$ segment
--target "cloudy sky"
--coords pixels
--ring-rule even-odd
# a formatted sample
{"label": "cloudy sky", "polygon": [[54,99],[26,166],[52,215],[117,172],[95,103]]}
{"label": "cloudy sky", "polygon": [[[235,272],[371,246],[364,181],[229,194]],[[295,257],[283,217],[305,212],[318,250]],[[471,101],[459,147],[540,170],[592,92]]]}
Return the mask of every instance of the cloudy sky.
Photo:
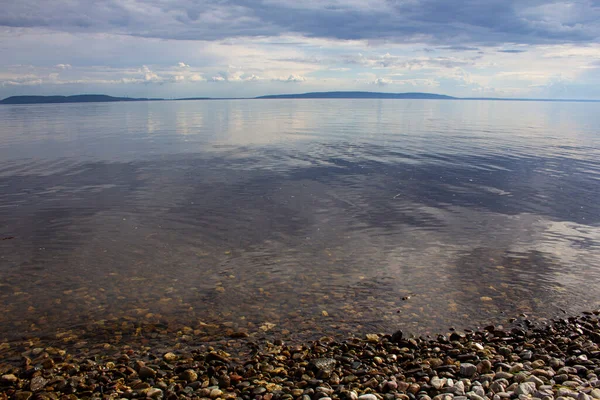
{"label": "cloudy sky", "polygon": [[101,93],[116,95],[168,97],[205,96],[223,97],[333,90],[361,90],[395,92],[420,91],[462,96],[570,98],[600,99],[600,0],[551,1],[547,0],[81,0],[0,0],[0,98],[21,94],[56,94]]}

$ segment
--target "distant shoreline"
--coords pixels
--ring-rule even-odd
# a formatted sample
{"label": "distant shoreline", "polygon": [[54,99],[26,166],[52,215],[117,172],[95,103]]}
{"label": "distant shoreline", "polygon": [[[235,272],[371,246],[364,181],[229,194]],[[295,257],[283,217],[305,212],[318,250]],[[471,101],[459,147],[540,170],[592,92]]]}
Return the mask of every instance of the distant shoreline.
{"label": "distant shoreline", "polygon": [[428,93],[394,93],[347,91],[336,91],[332,92],[314,92],[298,94],[284,94],[242,98],[226,98],[194,97],[170,99],[162,98],[141,98],[119,97],[97,94],[87,94],[68,96],[12,96],[1,100],[0,104],[13,105],[38,104],[83,103],[124,102],[155,101],[180,101],[203,100],[266,100],[289,99],[406,99],[429,100],[470,100],[499,101],[521,101],[544,102],[582,102],[591,103],[600,102],[600,100],[572,99],[546,99],[512,98],[473,97],[465,98],[454,97],[445,95]]}

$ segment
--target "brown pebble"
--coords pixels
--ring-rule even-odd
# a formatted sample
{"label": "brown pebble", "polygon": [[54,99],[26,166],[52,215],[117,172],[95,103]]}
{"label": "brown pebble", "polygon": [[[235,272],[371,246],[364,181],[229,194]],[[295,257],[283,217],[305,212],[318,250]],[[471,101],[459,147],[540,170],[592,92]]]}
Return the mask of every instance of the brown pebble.
{"label": "brown pebble", "polygon": [[149,367],[145,366],[141,366],[139,369],[138,373],[140,378],[145,379],[152,378],[156,376],[156,371],[153,369]]}
{"label": "brown pebble", "polygon": [[406,392],[408,389],[410,385],[409,383],[403,381],[399,381],[401,382],[398,382],[398,391],[402,392]]}
{"label": "brown pebble", "polygon": [[29,391],[19,391],[15,393],[15,400],[28,400],[32,397],[33,393]]}
{"label": "brown pebble", "polygon": [[181,379],[182,379],[188,382],[194,382],[198,379],[198,375],[194,370],[190,369],[187,369],[189,370],[186,370],[180,375]]}
{"label": "brown pebble", "polygon": [[412,383],[408,388],[408,392],[414,394],[418,393],[420,390],[420,385],[415,383]]}
{"label": "brown pebble", "polygon": [[9,384],[14,384],[18,382],[18,378],[13,374],[5,374],[7,375],[3,375],[1,378],[2,383]]}
{"label": "brown pebble", "polygon": [[482,360],[477,366],[477,372],[481,374],[486,374],[490,372],[491,372],[492,366],[491,362],[488,360]]}

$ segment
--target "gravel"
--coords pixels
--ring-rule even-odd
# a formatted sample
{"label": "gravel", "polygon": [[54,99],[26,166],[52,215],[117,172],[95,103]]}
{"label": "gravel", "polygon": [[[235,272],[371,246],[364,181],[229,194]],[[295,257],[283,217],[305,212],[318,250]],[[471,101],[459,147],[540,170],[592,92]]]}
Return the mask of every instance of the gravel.
{"label": "gravel", "polygon": [[301,400],[496,400],[510,399],[531,400],[600,400],[600,324],[597,311],[566,319],[554,320],[541,327],[526,323],[507,329],[491,326],[481,330],[426,338],[410,336],[397,332],[392,335],[370,334],[365,337],[341,340],[325,337],[313,342],[287,344],[280,340],[239,338],[236,347],[231,344],[213,347],[200,343],[196,345],[177,345],[167,349],[150,346],[110,345],[89,346],[84,344],[69,349],[58,346],[41,346],[42,342],[2,345],[11,348],[0,363],[0,391],[3,398],[22,400],[131,399],[177,400],[182,399]]}

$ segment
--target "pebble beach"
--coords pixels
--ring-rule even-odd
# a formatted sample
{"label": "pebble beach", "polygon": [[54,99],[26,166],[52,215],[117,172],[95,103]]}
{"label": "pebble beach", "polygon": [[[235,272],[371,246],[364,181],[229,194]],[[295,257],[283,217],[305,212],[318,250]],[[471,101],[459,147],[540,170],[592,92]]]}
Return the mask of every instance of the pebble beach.
{"label": "pebble beach", "polygon": [[280,339],[264,337],[257,339],[247,334],[231,335],[225,340],[209,343],[194,341],[167,346],[143,339],[131,344],[91,343],[83,342],[61,347],[59,341],[45,347],[43,339],[1,344],[0,389],[2,398],[19,400],[42,399],[54,400],[97,399],[169,399],[318,400],[340,399],[351,400],[500,400],[504,399],[587,400],[600,398],[600,312],[596,311],[573,317],[550,320],[540,323],[530,321],[523,316],[513,320],[510,327],[488,326],[478,330],[453,331],[433,337],[408,336],[400,330],[390,334],[373,333],[341,340],[325,337],[305,343],[287,343]]}

